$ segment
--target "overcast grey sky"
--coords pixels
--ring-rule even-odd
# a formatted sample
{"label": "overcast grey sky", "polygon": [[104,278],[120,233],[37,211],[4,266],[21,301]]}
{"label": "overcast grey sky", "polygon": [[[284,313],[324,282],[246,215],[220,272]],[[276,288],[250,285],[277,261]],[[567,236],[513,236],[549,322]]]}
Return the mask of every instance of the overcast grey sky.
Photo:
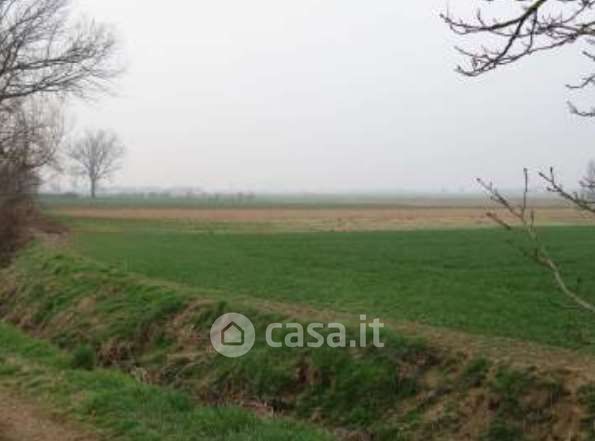
{"label": "overcast grey sky", "polygon": [[[121,185],[200,186],[206,189],[307,191],[406,190],[475,189],[473,179],[477,176],[492,178],[505,186],[518,187],[522,167],[541,168],[555,165],[565,180],[576,180],[595,153],[594,140],[595,121],[570,116],[564,103],[572,96],[563,85],[576,79],[586,67],[577,50],[537,57],[479,79],[465,79],[454,72],[455,63],[462,60],[452,47],[458,41],[440,21],[438,14],[446,8],[446,0],[417,2],[342,0],[168,0],[75,0],[81,12],[116,25],[125,49],[129,70],[118,84],[118,97],[107,97],[91,105],[79,104],[73,109],[78,127],[102,127],[116,129],[129,149],[126,166],[114,183]],[[451,4],[470,5],[469,0],[451,0]]]}

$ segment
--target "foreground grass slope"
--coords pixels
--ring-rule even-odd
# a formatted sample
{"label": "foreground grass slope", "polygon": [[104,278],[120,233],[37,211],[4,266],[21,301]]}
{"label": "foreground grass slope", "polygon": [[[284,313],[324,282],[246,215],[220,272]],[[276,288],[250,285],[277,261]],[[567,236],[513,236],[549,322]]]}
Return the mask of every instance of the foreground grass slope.
{"label": "foreground grass slope", "polygon": [[198,405],[186,394],[139,383],[129,376],[116,371],[102,370],[87,371],[73,368],[72,356],[44,342],[37,341],[4,324],[0,324],[0,387],[34,400],[41,405],[64,418],[81,423],[88,429],[99,434],[102,438],[126,441],[170,440],[175,441],[247,441],[251,440],[266,441],[290,440],[299,441],[332,441],[332,437],[324,432],[293,422],[275,419],[261,419],[246,410],[230,408],[211,408]]}
{"label": "foreground grass slope", "polygon": [[[78,221],[73,245],[81,252],[122,269],[203,289],[218,289],[227,300],[240,296],[311,305],[317,308],[378,316],[385,320],[409,320],[486,335],[503,336],[572,348],[585,347],[595,350],[595,320],[588,314],[569,308],[549,275],[510,246],[508,233],[493,229],[431,231],[289,234],[204,234],[204,229],[197,235],[183,223],[104,221]],[[558,227],[544,229],[544,237],[553,255],[557,256],[571,284],[581,277],[581,291],[586,298],[595,302],[595,246],[595,229],[588,227]]]}
{"label": "foreground grass slope", "polygon": [[[343,439],[414,440],[468,439],[485,441],[564,439],[571,433],[588,440],[595,422],[595,393],[589,382],[570,371],[549,372],[545,369],[515,370],[505,364],[448,353],[390,332],[383,334],[386,348],[330,349],[274,349],[262,344],[263,327],[270,322],[289,320],[288,316],[240,302],[227,304],[207,294],[148,281],[109,266],[38,246],[22,254],[10,269],[2,273],[4,282],[0,289],[0,316],[30,333],[55,343],[72,354],[54,362],[54,354],[45,345],[29,347],[27,341],[12,334],[0,346],[6,349],[2,359],[6,378],[17,379],[23,374],[15,368],[12,352],[45,358],[53,370],[39,381],[29,376],[31,391],[44,391],[45,378],[58,378],[50,395],[67,396],[60,404],[68,409],[69,393],[94,387],[90,401],[75,402],[74,414],[84,416],[87,411],[98,423],[129,436],[146,429],[137,439],[159,439],[158,430],[175,430],[180,423],[179,433],[212,431],[212,439],[323,439],[326,435],[282,421],[262,421],[231,410],[227,418],[225,406],[236,403],[262,413],[291,416],[327,427]],[[245,313],[253,320],[259,337],[254,349],[242,359],[226,359],[212,352],[207,335],[214,318],[229,310]],[[71,366],[93,368],[96,364],[126,373],[137,380],[106,371],[80,372]],[[225,416],[219,416],[219,410],[196,408],[183,395],[223,410]],[[139,382],[177,389],[184,394],[159,392],[163,389],[139,385]],[[76,385],[62,393],[61,381]],[[202,439],[188,436],[172,439]],[[140,438],[155,430],[153,437]],[[221,419],[211,423],[208,416]]]}

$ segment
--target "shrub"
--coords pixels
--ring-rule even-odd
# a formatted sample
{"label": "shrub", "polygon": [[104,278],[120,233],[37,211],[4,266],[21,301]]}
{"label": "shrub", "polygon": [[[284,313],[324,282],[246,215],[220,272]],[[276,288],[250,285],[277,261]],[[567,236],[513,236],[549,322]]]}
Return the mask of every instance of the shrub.
{"label": "shrub", "polygon": [[72,355],[71,364],[71,368],[76,369],[93,370],[96,365],[96,355],[95,350],[91,347],[87,345],[82,345],[75,349]]}
{"label": "shrub", "polygon": [[6,265],[14,252],[26,242],[26,221],[31,217],[32,206],[23,200],[17,200],[0,197],[0,266]]}

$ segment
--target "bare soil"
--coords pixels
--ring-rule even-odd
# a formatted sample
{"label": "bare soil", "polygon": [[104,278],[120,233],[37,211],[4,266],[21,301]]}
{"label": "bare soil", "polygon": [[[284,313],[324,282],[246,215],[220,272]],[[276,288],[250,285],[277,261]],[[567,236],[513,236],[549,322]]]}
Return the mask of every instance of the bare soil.
{"label": "bare soil", "polygon": [[[341,208],[229,208],[212,209],[202,208],[197,209],[187,208],[64,208],[53,210],[54,214],[84,219],[143,220],[154,220],[196,222],[254,223],[275,225],[287,230],[306,231],[329,231],[388,230],[428,228],[453,228],[490,226],[494,223],[486,217],[486,211],[494,211],[506,218],[506,214],[500,210],[487,207],[467,207],[451,208],[447,207]],[[594,220],[570,207],[542,207],[535,210],[537,223],[544,225],[589,224]]]}
{"label": "bare soil", "polygon": [[67,423],[50,416],[45,412],[33,404],[16,397],[12,394],[4,389],[0,389],[0,441],[96,441],[100,439],[72,426]]}

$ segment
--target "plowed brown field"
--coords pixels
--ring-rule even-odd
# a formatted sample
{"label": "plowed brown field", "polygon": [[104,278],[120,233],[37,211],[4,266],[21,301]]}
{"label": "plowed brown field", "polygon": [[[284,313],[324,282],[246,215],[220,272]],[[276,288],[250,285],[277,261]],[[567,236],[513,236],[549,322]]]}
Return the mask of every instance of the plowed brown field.
{"label": "plowed brown field", "polygon": [[[64,208],[53,210],[54,214],[82,219],[147,220],[181,221],[195,223],[249,223],[271,225],[285,230],[308,231],[332,230],[337,231],[382,230],[429,228],[456,228],[490,226],[494,223],[486,217],[487,208],[471,207],[456,208],[436,207],[416,207],[414,208],[239,208],[202,209],[180,208]],[[591,224],[593,219],[569,207],[545,207],[536,209],[537,223],[543,225]],[[494,210],[505,217],[505,213],[500,210]]]}

